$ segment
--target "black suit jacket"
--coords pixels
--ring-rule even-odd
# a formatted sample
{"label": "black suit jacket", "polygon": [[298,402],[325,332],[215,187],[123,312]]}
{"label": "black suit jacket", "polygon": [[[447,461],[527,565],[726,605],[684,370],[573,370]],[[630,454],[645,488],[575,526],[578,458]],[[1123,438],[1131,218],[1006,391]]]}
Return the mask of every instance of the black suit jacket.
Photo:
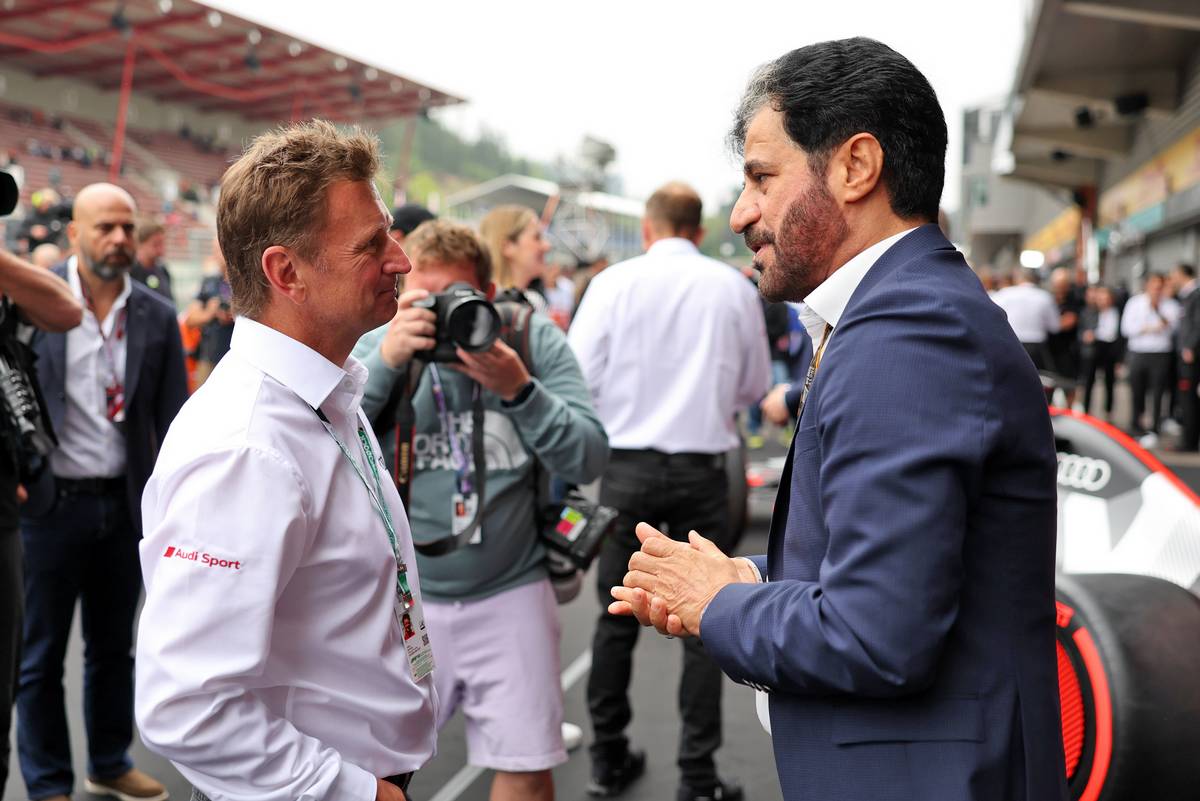
{"label": "black suit jacket", "polygon": [[1186,297],[1180,300],[1182,308],[1177,330],[1177,341],[1180,349],[1188,348],[1194,351],[1200,349],[1200,286],[1192,290]]}
{"label": "black suit jacket", "polygon": [[[187,382],[182,346],[174,308],[144,285],[131,280],[132,292],[127,302],[128,314],[126,329],[125,401],[126,483],[131,515],[140,534],[141,528],[140,501],[143,488],[151,473],[162,441],[173,419],[187,398]],[[56,429],[61,429],[66,409],[66,333],[37,332],[33,345],[38,357],[38,377],[51,420]],[[21,512],[26,515],[43,514],[52,508],[56,494],[54,477],[47,470],[29,491],[30,497]],[[65,262],[52,269],[58,276],[66,278]]]}

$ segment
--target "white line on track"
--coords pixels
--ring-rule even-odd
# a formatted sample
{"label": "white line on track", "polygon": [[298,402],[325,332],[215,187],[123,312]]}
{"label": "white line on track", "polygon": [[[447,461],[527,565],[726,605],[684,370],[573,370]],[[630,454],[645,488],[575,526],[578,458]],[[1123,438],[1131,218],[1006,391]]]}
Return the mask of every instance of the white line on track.
{"label": "white line on track", "polygon": [[[436,793],[430,801],[455,801],[464,792],[485,772],[484,768],[469,765],[465,765]],[[583,651],[561,674],[561,686],[564,694],[574,686],[591,669],[592,653],[590,648]]]}

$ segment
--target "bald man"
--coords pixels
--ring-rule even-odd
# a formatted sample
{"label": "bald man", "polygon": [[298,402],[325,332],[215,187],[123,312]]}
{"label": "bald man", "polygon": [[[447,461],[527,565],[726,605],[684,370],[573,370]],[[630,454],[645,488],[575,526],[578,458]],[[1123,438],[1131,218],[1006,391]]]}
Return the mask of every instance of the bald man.
{"label": "bald man", "polygon": [[32,487],[21,511],[21,532],[25,556],[25,628],[17,696],[17,741],[20,765],[30,800],[68,801],[75,785],[62,685],[63,661],[76,603],[80,605],[84,642],[84,700],[88,755],[87,791],[128,801],[161,801],[168,796],[162,784],[133,767],[128,752],[133,732],[133,623],[141,586],[138,546],[140,535],[140,496],[154,464],[159,444],[187,395],[182,348],[173,308],[145,286],[128,278],[134,259],[134,201],[126,191],[112,184],[93,184],[78,192],[68,232],[72,255],[52,270],[65,279],[84,308],[82,324],[67,333],[41,333],[33,344],[39,356],[39,381],[58,440],[47,469]]}

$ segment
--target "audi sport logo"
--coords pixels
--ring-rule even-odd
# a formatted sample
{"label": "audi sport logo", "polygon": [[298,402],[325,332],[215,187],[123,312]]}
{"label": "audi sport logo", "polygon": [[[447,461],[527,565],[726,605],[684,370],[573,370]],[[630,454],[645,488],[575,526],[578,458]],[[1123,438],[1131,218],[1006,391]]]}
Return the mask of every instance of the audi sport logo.
{"label": "audi sport logo", "polygon": [[1057,482],[1060,486],[1090,492],[1098,492],[1108,484],[1112,475],[1112,469],[1109,463],[1104,460],[1067,453],[1058,452],[1057,457],[1058,463]]}

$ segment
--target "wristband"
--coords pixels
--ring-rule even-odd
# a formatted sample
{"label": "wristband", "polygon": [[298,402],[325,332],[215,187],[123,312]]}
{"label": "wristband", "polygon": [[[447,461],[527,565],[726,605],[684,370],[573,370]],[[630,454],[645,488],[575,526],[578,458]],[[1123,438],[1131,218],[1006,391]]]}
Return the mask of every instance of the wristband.
{"label": "wristband", "polygon": [[530,379],[511,400],[512,401],[501,399],[501,405],[505,408],[512,408],[523,404],[533,392],[535,384]]}

